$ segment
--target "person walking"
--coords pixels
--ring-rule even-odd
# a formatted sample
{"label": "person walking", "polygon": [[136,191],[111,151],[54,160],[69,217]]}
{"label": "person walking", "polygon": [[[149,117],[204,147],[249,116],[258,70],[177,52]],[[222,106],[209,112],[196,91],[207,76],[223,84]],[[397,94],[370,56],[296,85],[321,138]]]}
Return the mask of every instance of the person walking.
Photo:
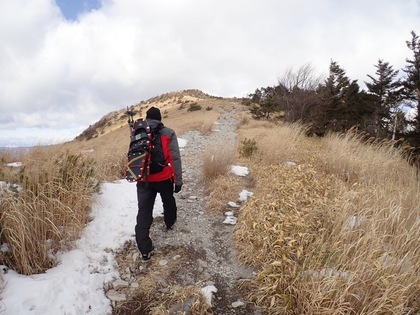
{"label": "person walking", "polygon": [[175,131],[163,125],[161,113],[159,109],[155,107],[151,107],[146,113],[146,120],[154,133],[159,130],[160,137],[166,164],[161,171],[153,174],[149,174],[147,179],[137,182],[137,189],[138,211],[136,222],[135,231],[136,242],[143,260],[149,260],[153,254],[154,250],[153,243],[149,235],[150,229],[153,222],[153,210],[157,192],[162,197],[164,221],[167,230],[171,230],[177,219],[177,208],[174,193],[180,192],[183,184],[182,177],[182,165],[178,142]]}

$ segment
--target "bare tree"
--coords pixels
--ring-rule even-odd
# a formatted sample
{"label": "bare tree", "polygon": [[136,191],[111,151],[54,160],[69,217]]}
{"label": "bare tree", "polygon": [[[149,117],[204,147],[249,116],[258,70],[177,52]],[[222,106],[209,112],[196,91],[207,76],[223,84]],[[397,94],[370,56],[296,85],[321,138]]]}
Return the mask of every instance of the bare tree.
{"label": "bare tree", "polygon": [[319,99],[316,93],[316,89],[323,79],[323,75],[318,75],[310,64],[308,63],[303,65],[296,70],[292,68],[287,69],[284,74],[278,81],[278,85],[276,88],[276,101],[283,110],[285,114],[284,119],[290,122],[300,121],[305,122],[310,118],[309,114],[312,108],[319,103]]}

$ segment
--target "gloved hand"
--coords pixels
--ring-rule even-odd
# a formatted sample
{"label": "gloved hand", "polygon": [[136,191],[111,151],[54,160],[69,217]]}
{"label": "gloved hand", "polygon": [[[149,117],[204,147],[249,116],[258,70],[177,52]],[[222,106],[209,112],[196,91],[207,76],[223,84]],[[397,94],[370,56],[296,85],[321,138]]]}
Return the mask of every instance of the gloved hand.
{"label": "gloved hand", "polygon": [[182,185],[183,184],[179,185],[175,185],[174,192],[175,193],[177,193],[181,191]]}

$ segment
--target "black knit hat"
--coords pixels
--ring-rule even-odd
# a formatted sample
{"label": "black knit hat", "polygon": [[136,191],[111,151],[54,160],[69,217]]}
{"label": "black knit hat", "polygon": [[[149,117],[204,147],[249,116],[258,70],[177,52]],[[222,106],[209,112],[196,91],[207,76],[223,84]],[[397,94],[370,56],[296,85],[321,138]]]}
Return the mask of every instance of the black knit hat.
{"label": "black knit hat", "polygon": [[146,113],[146,119],[154,119],[160,121],[161,121],[162,118],[161,113],[159,109],[155,107],[151,107]]}

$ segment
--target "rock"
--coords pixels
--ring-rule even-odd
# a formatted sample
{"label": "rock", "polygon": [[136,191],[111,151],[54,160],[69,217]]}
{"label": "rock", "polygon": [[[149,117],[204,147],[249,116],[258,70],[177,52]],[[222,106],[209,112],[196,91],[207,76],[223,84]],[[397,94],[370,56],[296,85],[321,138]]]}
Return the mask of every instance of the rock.
{"label": "rock", "polygon": [[245,305],[245,303],[239,300],[237,301],[232,303],[232,307],[235,308],[237,308]]}
{"label": "rock", "polygon": [[132,258],[133,262],[136,262],[140,256],[139,252],[135,252],[134,254],[133,252]]}
{"label": "rock", "polygon": [[139,283],[138,282],[134,282],[130,284],[130,289],[135,289],[139,288]]}
{"label": "rock", "polygon": [[204,261],[200,259],[197,259],[197,262],[200,267],[207,268],[208,266],[207,262]]}
{"label": "rock", "polygon": [[159,275],[154,275],[151,277],[163,287],[168,287],[169,284],[168,283],[164,278]]}
{"label": "rock", "polygon": [[118,293],[118,292],[114,290],[111,290],[107,292],[106,295],[107,296],[109,300],[116,302],[126,301],[127,299],[127,298],[125,294]]}
{"label": "rock", "polygon": [[168,263],[168,261],[164,259],[163,259],[159,261],[159,265],[162,266],[166,266]]}
{"label": "rock", "polygon": [[126,281],[119,279],[113,282],[113,288],[116,290],[123,288],[125,288],[129,286],[129,283]]}
{"label": "rock", "polygon": [[182,312],[187,315],[188,313],[188,315],[192,314],[191,307],[195,301],[197,299],[193,297],[188,299],[185,302],[176,304],[169,309],[169,314],[177,314],[180,312]]}

